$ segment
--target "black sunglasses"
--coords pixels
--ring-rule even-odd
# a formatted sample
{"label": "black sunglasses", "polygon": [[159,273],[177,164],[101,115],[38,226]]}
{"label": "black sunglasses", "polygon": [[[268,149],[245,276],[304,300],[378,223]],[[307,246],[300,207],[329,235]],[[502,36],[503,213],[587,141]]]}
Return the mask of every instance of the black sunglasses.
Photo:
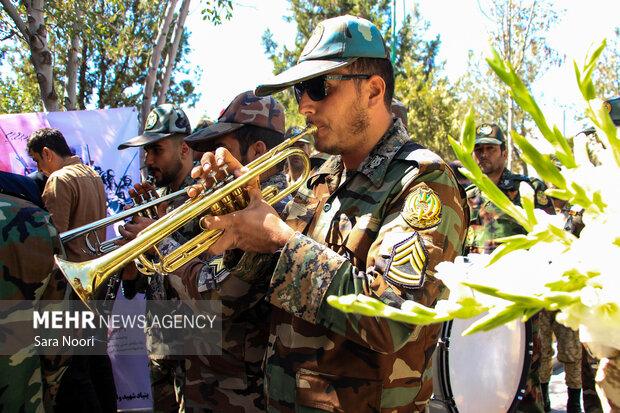
{"label": "black sunglasses", "polygon": [[338,80],[361,79],[367,79],[371,77],[370,75],[356,74],[344,74],[342,75],[321,75],[305,81],[300,82],[294,85],[294,91],[297,102],[299,103],[304,92],[307,92],[309,97],[314,101],[319,101],[323,99],[327,96],[326,89],[326,80]]}

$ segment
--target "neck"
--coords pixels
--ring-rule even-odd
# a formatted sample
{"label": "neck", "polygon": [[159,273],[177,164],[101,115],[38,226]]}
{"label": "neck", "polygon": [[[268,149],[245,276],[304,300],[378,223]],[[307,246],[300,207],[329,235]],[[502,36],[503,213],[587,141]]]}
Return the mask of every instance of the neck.
{"label": "neck", "polygon": [[361,146],[350,153],[342,154],[342,158],[345,168],[351,170],[357,169],[361,163],[368,155],[391,126],[393,122],[392,115],[385,110],[370,120],[369,127],[365,132],[366,138]]}
{"label": "neck", "polygon": [[487,175],[490,180],[496,185],[498,184],[503,173],[504,169],[505,168],[503,168],[499,170]]}
{"label": "neck", "polygon": [[185,164],[175,180],[171,183],[168,185],[168,189],[172,192],[178,191],[188,175],[190,175],[193,165],[192,163],[189,163]]}

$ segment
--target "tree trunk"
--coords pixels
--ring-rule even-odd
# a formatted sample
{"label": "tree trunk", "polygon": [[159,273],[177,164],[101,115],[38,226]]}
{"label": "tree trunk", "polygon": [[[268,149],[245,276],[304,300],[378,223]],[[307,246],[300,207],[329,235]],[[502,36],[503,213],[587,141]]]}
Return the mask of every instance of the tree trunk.
{"label": "tree trunk", "polygon": [[156,105],[160,105],[166,102],[166,97],[170,82],[170,80],[176,57],[179,44],[184,31],[184,23],[189,10],[191,0],[183,0],[177,21],[174,30],[173,37],[173,42],[170,46],[165,63],[165,72],[160,87]]}
{"label": "tree trunk", "polygon": [[43,0],[24,0],[28,23],[27,27],[10,0],[0,0],[0,4],[2,4],[4,9],[16,26],[26,42],[29,46],[31,54],[30,60],[34,67],[40,91],[42,103],[45,111],[59,111],[58,96],[54,87],[52,56],[47,44],[47,30],[45,24],[43,8]]}
{"label": "tree trunk", "polygon": [[79,64],[78,57],[78,50],[80,46],[80,42],[77,34],[72,37],[68,55],[67,70],[67,84],[66,91],[67,95],[65,98],[65,106],[66,110],[77,110],[77,86],[78,64]]}
{"label": "tree trunk", "polygon": [[169,2],[164,17],[160,26],[156,41],[152,51],[147,75],[145,80],[144,95],[140,110],[139,121],[139,133],[143,132],[146,119],[150,109],[157,72],[161,58],[161,53],[163,49],[176,6],[177,0],[169,0]]}
{"label": "tree trunk", "polygon": [[89,50],[88,44],[85,40],[82,45],[82,50],[81,54],[82,58],[79,71],[79,81],[78,104],[78,108],[85,109],[86,105],[87,83],[86,77],[88,68],[87,64],[88,48]]}
{"label": "tree trunk", "polygon": [[506,142],[508,153],[508,163],[507,168],[512,171],[513,157],[513,142],[511,134],[513,127],[514,103],[512,96],[508,95],[508,115],[506,135]]}
{"label": "tree trunk", "polygon": [[68,54],[66,73],[67,81],[65,103],[65,110],[77,110],[77,83],[79,60],[78,55],[78,51],[80,48],[80,37],[79,35],[82,31],[82,23],[84,14],[80,7],[76,3],[74,6],[77,18],[72,31],[70,46]]}
{"label": "tree trunk", "polygon": [[47,43],[47,30],[44,19],[43,0],[31,0],[29,1],[24,1],[28,17],[28,42],[30,46],[31,54],[31,61],[34,67],[41,94],[41,98],[45,111],[59,111],[59,99],[54,86],[53,67],[52,63],[53,59]]}

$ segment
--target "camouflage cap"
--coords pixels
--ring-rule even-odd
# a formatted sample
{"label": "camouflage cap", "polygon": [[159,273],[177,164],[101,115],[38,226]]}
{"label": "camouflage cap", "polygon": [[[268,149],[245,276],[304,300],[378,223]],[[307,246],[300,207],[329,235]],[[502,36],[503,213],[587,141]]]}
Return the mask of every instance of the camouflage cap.
{"label": "camouflage cap", "polygon": [[606,109],[610,116],[612,121],[616,126],[620,126],[620,97],[607,100],[603,103],[604,108]]}
{"label": "camouflage cap", "polygon": [[118,146],[119,151],[128,147],[137,147],[153,143],[176,134],[190,135],[191,131],[190,123],[188,118],[184,111],[178,106],[171,104],[163,104],[156,107],[149,113],[143,134],[133,138],[125,142]]}
{"label": "camouflage cap", "polygon": [[239,129],[244,126],[250,125],[275,131],[284,135],[285,131],[285,121],[284,110],[281,104],[271,96],[267,97],[257,97],[253,91],[247,91],[236,96],[226,109],[222,113],[215,124],[198,131],[183,140],[193,149],[199,151],[203,151],[208,150],[209,145],[209,141]]}
{"label": "camouflage cap", "polygon": [[259,96],[266,96],[280,91],[297,83],[349,65],[360,57],[389,59],[389,52],[377,27],[369,21],[362,18],[346,15],[325,20],[316,27],[313,32],[300,56],[297,64],[274,77],[268,82],[257,87],[255,92]]}
{"label": "camouflage cap", "polygon": [[497,124],[486,123],[482,123],[476,127],[476,136],[475,143],[477,144],[481,143],[501,145],[501,144],[505,144],[505,139],[501,129]]}
{"label": "camouflage cap", "polygon": [[406,129],[407,127],[407,110],[404,104],[400,101],[394,98],[393,97],[391,104],[391,111],[393,115],[393,116],[397,117],[401,119]]}

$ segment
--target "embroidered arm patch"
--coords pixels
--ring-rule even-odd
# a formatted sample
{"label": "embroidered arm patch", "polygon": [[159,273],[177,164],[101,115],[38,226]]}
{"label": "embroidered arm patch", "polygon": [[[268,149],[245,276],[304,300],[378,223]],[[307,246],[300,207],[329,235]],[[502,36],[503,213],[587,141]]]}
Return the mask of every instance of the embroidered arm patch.
{"label": "embroidered arm patch", "polygon": [[202,292],[214,289],[217,283],[222,282],[230,273],[224,265],[224,260],[223,256],[217,256],[209,261],[202,269],[197,280],[197,288],[199,292]]}
{"label": "embroidered arm patch", "polygon": [[433,227],[437,225],[441,222],[441,216],[442,204],[437,194],[429,186],[421,186],[408,195],[403,209],[401,212],[403,219],[410,225],[415,228],[421,229],[425,229]]}
{"label": "embroidered arm patch", "polygon": [[428,253],[422,242],[420,235],[416,232],[410,237],[394,245],[392,249],[391,257],[386,270],[384,276],[389,282],[401,287],[410,288],[417,288],[422,286],[429,259]]}

